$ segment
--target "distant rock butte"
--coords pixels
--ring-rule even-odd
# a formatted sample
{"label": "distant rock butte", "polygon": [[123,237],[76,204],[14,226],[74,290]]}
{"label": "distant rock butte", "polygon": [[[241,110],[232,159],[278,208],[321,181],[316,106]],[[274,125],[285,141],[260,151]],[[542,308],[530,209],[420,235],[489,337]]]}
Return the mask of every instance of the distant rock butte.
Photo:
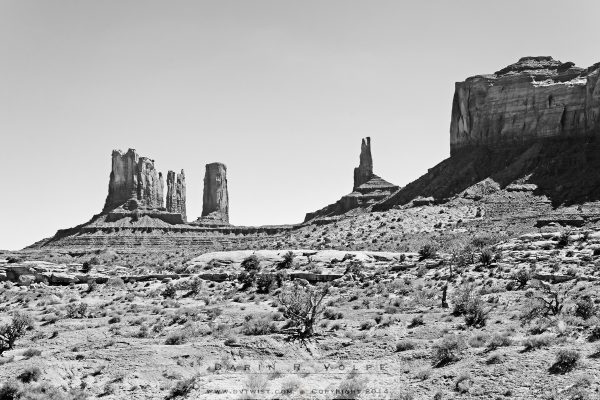
{"label": "distant rock butte", "polygon": [[195,224],[221,226],[222,225],[229,225],[229,202],[227,182],[227,169],[225,165],[221,163],[210,163],[205,166],[204,188],[203,197],[203,208],[201,217],[193,223]]}
{"label": "distant rock butte", "polygon": [[[164,180],[162,174],[155,169],[154,161],[146,157],[139,157],[135,149],[130,149],[124,154],[119,150],[112,150],[112,165],[109,182],[109,192],[102,213],[107,215],[107,221],[114,221],[132,215],[136,218],[147,214],[169,223],[185,223],[185,179],[183,172],[177,176],[176,181],[168,181],[167,208],[164,207]],[[173,173],[169,170],[169,178],[174,179]]]}
{"label": "distant rock butte", "polygon": [[373,173],[373,161],[371,151],[371,142],[370,137],[362,139],[359,166],[354,169],[354,184],[352,193],[344,196],[335,203],[331,204],[320,210],[306,214],[305,223],[316,218],[329,217],[343,214],[356,209],[363,209],[372,205],[386,198],[399,189],[399,187],[386,181]]}
{"label": "distant rock butte", "polygon": [[452,110],[450,136],[451,155],[462,148],[477,146],[500,147],[553,137],[568,137],[595,135],[600,132],[600,62],[586,69],[575,67],[572,62],[563,63],[552,58],[553,57],[525,57],[491,75],[476,75],[456,84]]}
{"label": "distant rock butte", "polygon": [[130,149],[124,154],[119,150],[113,150],[112,155],[112,168],[109,181],[109,192],[105,202],[103,213],[109,211],[122,205],[131,199],[136,199],[141,205],[152,208],[159,208],[163,206],[163,192],[164,184],[162,174],[158,173],[154,167],[154,161],[145,157],[139,157],[134,149]]}

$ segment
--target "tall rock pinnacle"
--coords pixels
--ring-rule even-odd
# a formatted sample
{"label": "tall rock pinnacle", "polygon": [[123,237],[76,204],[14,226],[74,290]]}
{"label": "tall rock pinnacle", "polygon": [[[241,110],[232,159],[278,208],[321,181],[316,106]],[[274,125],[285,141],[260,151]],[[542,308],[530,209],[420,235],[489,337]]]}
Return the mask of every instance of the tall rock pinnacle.
{"label": "tall rock pinnacle", "polygon": [[374,176],[373,171],[373,163],[372,159],[371,150],[370,137],[365,137],[367,138],[362,139],[361,148],[360,158],[360,162],[359,167],[354,168],[354,183],[353,190],[356,191],[359,186],[367,182]]}
{"label": "tall rock pinnacle", "polygon": [[109,182],[109,191],[104,205],[103,212],[109,211],[122,205],[130,199],[137,199],[143,206],[151,208],[159,208],[163,206],[164,184],[162,174],[158,173],[154,166],[154,160],[144,157],[139,157],[134,149],[130,149],[124,154],[118,150],[113,150],[112,155],[112,165]]}
{"label": "tall rock pinnacle", "polygon": [[167,187],[166,208],[168,212],[181,214],[184,221],[187,221],[186,212],[186,187],[184,170],[183,169],[179,175],[172,171],[168,171],[167,178]]}
{"label": "tall rock pinnacle", "polygon": [[229,219],[228,214],[228,198],[227,179],[226,175],[227,169],[225,165],[221,163],[212,163],[206,165],[206,169],[204,181],[203,206],[202,218],[206,217],[212,220],[221,221],[228,223]]}

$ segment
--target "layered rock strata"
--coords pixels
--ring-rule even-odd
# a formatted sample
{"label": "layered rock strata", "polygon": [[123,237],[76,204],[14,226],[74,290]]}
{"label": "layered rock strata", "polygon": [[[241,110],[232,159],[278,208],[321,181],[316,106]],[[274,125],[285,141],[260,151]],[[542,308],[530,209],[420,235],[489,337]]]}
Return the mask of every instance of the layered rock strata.
{"label": "layered rock strata", "polygon": [[523,57],[518,62],[489,75],[476,75],[456,84],[452,110],[450,133],[451,155],[463,148],[482,146],[499,148],[546,138],[567,138],[600,135],[600,62],[586,69],[576,67],[572,62],[563,63],[550,57]]}
{"label": "layered rock strata", "polygon": [[356,209],[364,209],[386,198],[399,189],[399,187],[386,181],[373,173],[373,161],[371,151],[371,143],[370,136],[361,140],[361,150],[359,160],[359,166],[354,169],[354,180],[353,191],[336,202],[314,212],[306,214],[305,222],[313,220],[317,218],[330,217],[340,215]]}
{"label": "layered rock strata", "polygon": [[172,171],[168,171],[167,178],[167,189],[166,208],[169,213],[178,213],[182,215],[183,221],[187,221],[186,210],[186,192],[185,175],[183,169],[179,175]]}

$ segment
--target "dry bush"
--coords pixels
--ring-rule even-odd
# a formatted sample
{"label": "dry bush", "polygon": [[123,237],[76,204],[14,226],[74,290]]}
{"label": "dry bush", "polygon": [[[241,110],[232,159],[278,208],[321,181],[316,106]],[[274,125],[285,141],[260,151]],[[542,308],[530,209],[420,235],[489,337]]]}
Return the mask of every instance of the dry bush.
{"label": "dry bush", "polygon": [[277,331],[277,327],[269,316],[263,316],[258,318],[254,318],[251,316],[247,316],[251,318],[246,319],[242,327],[242,333],[246,335],[265,335],[270,334]]}
{"label": "dry bush", "polygon": [[485,325],[491,309],[485,306],[480,290],[476,290],[474,284],[464,284],[454,293],[452,301],[454,305],[453,311],[453,315],[457,316],[462,315],[467,326],[477,327],[481,327]]}
{"label": "dry bush", "polygon": [[296,327],[297,333],[301,338],[306,338],[314,335],[314,327],[318,319],[321,315],[324,309],[323,301],[329,292],[330,286],[326,284],[312,286],[303,280],[297,280],[283,288],[278,297],[279,303],[285,308],[284,316],[291,320],[292,324]]}
{"label": "dry bush", "polygon": [[79,319],[87,317],[86,316],[88,304],[82,302],[80,303],[71,303],[67,304],[66,309],[66,318]]}
{"label": "dry bush", "polygon": [[432,347],[432,363],[434,367],[440,367],[459,360],[467,347],[463,337],[456,335],[446,335],[437,343]]}
{"label": "dry bush", "polygon": [[571,371],[576,367],[579,360],[581,356],[577,351],[574,350],[562,349],[558,351],[554,364],[550,368],[550,372],[553,373],[563,374]]}

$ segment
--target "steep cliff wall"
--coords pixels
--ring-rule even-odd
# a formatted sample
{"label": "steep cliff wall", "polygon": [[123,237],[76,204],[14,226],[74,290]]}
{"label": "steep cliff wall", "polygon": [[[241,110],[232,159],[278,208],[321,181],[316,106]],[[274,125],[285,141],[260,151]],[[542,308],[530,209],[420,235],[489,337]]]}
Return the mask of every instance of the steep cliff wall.
{"label": "steep cliff wall", "polygon": [[453,101],[450,134],[451,155],[462,148],[481,146],[494,147],[502,147],[552,137],[565,137],[596,135],[600,134],[600,63],[586,69],[578,68],[572,63],[563,63],[548,57],[524,57],[517,62],[491,75],[479,75],[457,83]]}

